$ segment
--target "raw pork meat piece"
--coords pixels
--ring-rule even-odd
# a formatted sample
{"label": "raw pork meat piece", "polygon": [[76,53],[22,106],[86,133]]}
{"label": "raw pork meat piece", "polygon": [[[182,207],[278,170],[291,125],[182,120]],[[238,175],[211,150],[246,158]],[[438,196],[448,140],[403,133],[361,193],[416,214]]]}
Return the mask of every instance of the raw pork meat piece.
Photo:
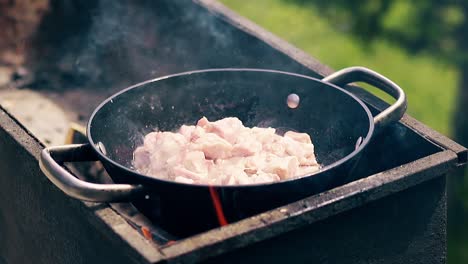
{"label": "raw pork meat piece", "polygon": [[133,165],[139,173],[162,179],[188,184],[231,185],[262,184],[312,174],[320,169],[314,153],[314,146],[308,134],[289,131],[282,136],[277,134],[275,128],[245,127],[239,118],[228,117],[211,123],[206,117],[202,117],[195,126],[183,125],[177,132],[151,132],[145,136],[143,145],[138,147],[134,152]]}

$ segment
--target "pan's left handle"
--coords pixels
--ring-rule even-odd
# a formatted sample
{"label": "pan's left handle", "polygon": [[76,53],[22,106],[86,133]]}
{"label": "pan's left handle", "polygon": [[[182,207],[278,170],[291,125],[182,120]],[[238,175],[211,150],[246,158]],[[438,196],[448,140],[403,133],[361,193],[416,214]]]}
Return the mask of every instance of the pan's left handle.
{"label": "pan's left handle", "polygon": [[72,145],[57,146],[45,148],[41,153],[39,164],[41,169],[51,182],[68,195],[74,198],[86,201],[95,202],[125,202],[144,197],[144,189],[142,185],[120,184],[100,184],[83,181],[77,178],[62,166],[64,162],[97,161],[97,156],[90,144],[70,144]]}

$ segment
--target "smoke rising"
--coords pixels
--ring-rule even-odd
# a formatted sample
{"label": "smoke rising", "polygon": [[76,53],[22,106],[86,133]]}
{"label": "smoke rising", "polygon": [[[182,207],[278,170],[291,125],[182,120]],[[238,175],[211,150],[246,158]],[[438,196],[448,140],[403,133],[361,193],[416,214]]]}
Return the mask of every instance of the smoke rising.
{"label": "smoke rising", "polygon": [[28,61],[29,67],[35,73],[37,78],[47,81],[46,89],[67,89],[78,88],[116,91],[138,82],[168,74],[198,69],[229,67],[267,68],[300,72],[306,71],[303,67],[256,38],[239,30],[216,16],[211,12],[189,0],[165,0],[153,1],[147,0],[125,1],[100,0],[96,1],[64,0],[51,0],[52,7],[50,12],[42,22],[34,40]]}

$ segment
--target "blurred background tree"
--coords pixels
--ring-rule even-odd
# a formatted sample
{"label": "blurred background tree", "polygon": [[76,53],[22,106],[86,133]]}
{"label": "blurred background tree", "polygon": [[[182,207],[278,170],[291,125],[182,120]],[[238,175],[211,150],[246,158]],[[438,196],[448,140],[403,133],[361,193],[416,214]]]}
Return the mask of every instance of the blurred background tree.
{"label": "blurred background tree", "polygon": [[[286,0],[290,1],[296,1],[301,4],[312,4],[320,10],[321,14],[330,20],[332,24],[356,38],[365,46],[376,39],[383,39],[396,44],[413,54],[426,53],[456,67],[459,73],[457,97],[453,120],[453,136],[455,140],[464,146],[468,146],[468,112],[465,108],[468,104],[468,18],[464,15],[468,13],[468,1],[458,0],[428,0],[424,1],[366,0],[357,2],[344,0],[325,1],[317,0]],[[466,222],[468,219],[467,208],[464,206],[467,194],[465,173],[459,172],[457,176],[449,178],[449,208],[448,215],[449,231],[449,240],[448,247],[450,251],[449,258],[449,263],[467,263],[465,249],[466,244],[463,240],[468,238],[468,230]],[[398,15],[398,19],[391,18]],[[443,88],[439,92],[444,93]]]}
{"label": "blurred background tree", "polygon": [[[408,94],[409,102],[409,113],[431,127],[451,137],[464,146],[468,146],[468,112],[464,109],[468,102],[468,16],[468,0],[435,0],[417,1],[395,0],[367,0],[359,1],[337,0],[332,1],[314,0],[268,0],[248,1],[221,0],[230,7],[289,41],[335,69],[353,65],[363,65],[379,71],[401,85]],[[449,179],[449,230],[448,257],[449,263],[468,263],[468,225],[463,222],[468,221],[468,183],[462,172]]]}

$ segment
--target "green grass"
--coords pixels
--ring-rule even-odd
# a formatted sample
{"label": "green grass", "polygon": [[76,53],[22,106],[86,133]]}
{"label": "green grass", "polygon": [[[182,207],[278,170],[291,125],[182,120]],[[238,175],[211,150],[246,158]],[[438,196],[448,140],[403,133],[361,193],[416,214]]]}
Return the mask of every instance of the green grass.
{"label": "green grass", "polygon": [[351,36],[339,31],[318,14],[317,10],[310,6],[305,6],[282,0],[257,0],[253,1],[221,0],[225,5],[308,53],[323,63],[337,70],[349,66],[364,66],[381,73],[400,85],[408,95],[408,110],[409,114],[434,129],[446,135],[451,136],[451,121],[456,91],[456,85],[458,76],[456,69],[440,62],[430,56],[412,56],[397,46],[383,41],[378,41],[372,44],[371,48],[365,47]]}

